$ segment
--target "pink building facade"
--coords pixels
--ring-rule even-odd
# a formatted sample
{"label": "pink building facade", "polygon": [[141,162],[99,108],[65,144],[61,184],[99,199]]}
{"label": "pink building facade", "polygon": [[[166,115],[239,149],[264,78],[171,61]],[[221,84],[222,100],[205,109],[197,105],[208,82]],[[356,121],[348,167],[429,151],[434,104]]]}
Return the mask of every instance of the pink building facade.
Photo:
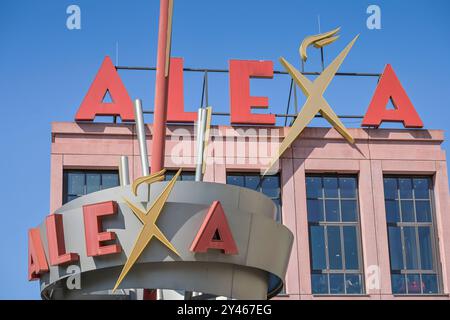
{"label": "pink building facade", "polygon": [[[285,281],[285,291],[276,299],[449,299],[450,287],[450,214],[447,168],[445,153],[441,146],[445,134],[440,130],[348,129],[356,141],[354,145],[348,143],[332,128],[307,128],[281,158],[279,168],[279,175],[281,199],[281,222],[293,232],[295,238]],[[357,205],[359,244],[358,252],[361,274],[361,291],[355,294],[325,292],[315,293],[312,282],[312,247],[308,214],[307,177],[328,176],[353,176],[357,182]],[[390,245],[385,190],[386,177],[428,178],[430,182],[430,198],[433,230],[433,257],[438,289],[429,291],[421,279],[418,292],[413,289],[407,274],[405,280],[406,291],[402,293],[394,292],[392,279],[393,249]],[[52,213],[65,202],[65,174],[66,170],[117,171],[121,155],[129,156],[130,181],[140,176],[139,148],[134,125],[130,124],[57,122],[52,124],[50,207]],[[215,126],[211,133],[204,181],[227,183],[227,174],[260,174],[271,153],[288,131],[290,127],[241,127]],[[169,126],[166,133],[165,168],[174,170],[181,167],[186,171],[193,171],[195,167],[195,130],[193,126]],[[147,144],[150,152],[152,141],[152,125],[147,125]],[[403,248],[405,265],[409,257],[408,248]],[[421,240],[417,237],[417,246],[424,251]],[[402,233],[402,243],[406,243],[406,233]],[[327,255],[327,270],[331,258]]]}

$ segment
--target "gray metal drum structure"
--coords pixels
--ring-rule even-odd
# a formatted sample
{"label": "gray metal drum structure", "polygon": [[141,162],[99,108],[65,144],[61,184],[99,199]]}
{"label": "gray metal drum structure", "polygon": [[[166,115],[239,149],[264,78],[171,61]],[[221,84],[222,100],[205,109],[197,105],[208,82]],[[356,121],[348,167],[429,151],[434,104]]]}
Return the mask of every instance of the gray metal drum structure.
{"label": "gray metal drum structure", "polygon": [[[155,239],[150,242],[119,287],[123,289],[136,288],[151,288],[195,291],[220,296],[238,299],[267,299],[278,292],[285,276],[293,241],[293,234],[284,226],[274,221],[276,208],[273,202],[263,194],[244,188],[224,184],[203,182],[177,181],[156,224],[181,255],[176,255]],[[40,277],[41,296],[46,299],[79,299],[88,298],[93,293],[112,289],[142,227],[141,223],[124,201],[124,197],[138,205],[146,201],[147,190],[138,190],[137,198],[131,191],[130,186],[121,186],[86,195],[70,202],[60,208],[55,212],[63,215],[66,252],[76,252],[81,257],[76,264],[80,270],[80,289],[68,289],[67,278],[74,275],[67,272],[67,266],[50,266],[50,271]],[[103,229],[115,232],[122,249],[121,253],[97,257],[87,257],[86,251],[82,205],[98,203],[105,201],[116,201],[119,209],[117,214],[103,219]],[[238,249],[238,255],[227,255],[217,250],[210,250],[205,253],[192,253],[190,247],[202,223],[213,200],[219,200],[224,209],[229,225]],[[154,201],[162,191],[167,182],[158,182],[151,185],[150,192],[150,202]],[[39,226],[47,258],[48,254],[45,222]],[[277,281],[273,288],[269,288],[269,276]]]}

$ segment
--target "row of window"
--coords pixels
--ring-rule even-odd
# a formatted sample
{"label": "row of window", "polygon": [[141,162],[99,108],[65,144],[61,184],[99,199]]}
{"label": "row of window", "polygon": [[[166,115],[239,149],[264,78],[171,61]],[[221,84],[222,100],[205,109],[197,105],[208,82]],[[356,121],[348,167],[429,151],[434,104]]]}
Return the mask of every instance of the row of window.
{"label": "row of window", "polygon": [[[316,294],[360,294],[364,292],[361,244],[357,188],[357,177],[341,175],[336,176],[318,175],[307,175],[306,180],[308,224],[310,244],[312,281],[312,291]],[[426,177],[385,176],[384,187],[392,285],[393,294],[439,294],[438,258],[434,222],[432,211],[431,179]]]}
{"label": "row of window", "polygon": [[82,170],[65,170],[63,174],[63,203],[66,203],[79,197],[87,194],[109,188],[114,187],[119,185],[119,177],[117,171],[104,171]]}
{"label": "row of window", "polygon": [[440,292],[439,279],[439,258],[437,246],[437,238],[432,207],[432,186],[431,179],[427,177],[385,177],[384,182],[386,215],[388,232],[392,285],[394,292],[404,294],[434,294]]}
{"label": "row of window", "polygon": [[[307,209],[311,265],[311,281],[313,294],[361,294],[365,293],[359,210],[357,176],[347,175],[315,175],[306,176]],[[392,285],[393,294],[436,294],[440,292],[440,286],[435,228],[433,216],[431,179],[426,177],[385,176],[384,181],[384,189],[390,260]],[[85,194],[119,185],[118,173],[113,171],[66,170],[64,174],[64,202],[70,201]],[[267,176],[262,179],[259,175],[250,173],[228,173],[227,184],[244,187],[261,192],[273,200],[277,207],[276,221],[281,222],[281,187],[279,175]],[[194,172],[184,171],[180,176],[179,180],[190,181],[194,180]],[[168,171],[165,178],[169,181],[176,172]]]}
{"label": "row of window", "polygon": [[360,233],[357,196],[357,182],[355,177],[349,176],[329,176],[311,175],[306,178],[307,204],[308,224],[310,244],[312,292],[316,294],[360,294],[364,293],[363,282],[363,273],[361,259]]}

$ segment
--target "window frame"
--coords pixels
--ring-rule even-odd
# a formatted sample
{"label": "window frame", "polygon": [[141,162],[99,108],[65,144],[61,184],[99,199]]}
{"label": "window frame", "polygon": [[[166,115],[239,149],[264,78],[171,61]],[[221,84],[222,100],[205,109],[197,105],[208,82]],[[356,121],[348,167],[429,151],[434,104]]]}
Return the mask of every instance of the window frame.
{"label": "window frame", "polygon": [[[120,186],[120,178],[118,170],[110,169],[77,169],[63,168],[63,174],[62,203],[63,205],[80,197],[91,193],[87,193],[87,182],[86,180],[87,174],[93,173],[100,174],[100,186],[102,186],[103,178],[102,174],[116,174],[119,180],[118,186]],[[84,190],[84,194],[76,198],[69,201],[68,198],[69,197],[68,190],[68,173],[80,173],[84,175],[84,182],[83,186]],[[108,188],[97,190],[99,191],[108,189]]]}
{"label": "window frame", "polygon": [[[178,181],[195,181],[195,171],[193,168],[192,170],[188,169],[183,169],[180,174],[180,175],[177,180]],[[179,169],[180,168],[167,168],[165,173],[164,174],[164,180],[162,181],[170,181],[172,177],[176,174]],[[187,174],[192,175],[193,179],[191,180],[183,180],[183,174]],[[166,177],[169,175],[173,176],[169,179]]]}
{"label": "window frame", "polygon": [[[396,296],[428,296],[441,295],[443,291],[441,257],[439,247],[439,235],[437,227],[435,200],[434,194],[435,180],[434,175],[419,175],[397,174],[383,174],[383,195],[385,206],[385,211],[389,259],[389,266],[391,281],[391,293]],[[429,184],[428,189],[431,222],[417,222],[417,214],[415,192],[412,192],[412,198],[407,198],[404,200],[413,200],[413,205],[414,217],[415,221],[403,221],[401,204],[402,198],[400,194],[399,179],[409,179],[412,181],[415,179],[427,179]],[[406,255],[404,234],[403,227],[414,227],[416,249],[415,253],[417,256],[418,264],[421,268],[422,261],[421,256],[419,234],[418,227],[429,227],[431,240],[431,244],[433,268],[432,270],[422,269],[406,269],[407,261]],[[387,222],[386,200],[384,186],[385,179],[395,179],[397,184],[397,199],[393,199],[398,204],[399,222]],[[422,276],[434,274],[437,278],[437,293],[424,293],[422,286],[419,293],[409,293],[407,281],[408,275],[419,275],[422,284],[423,283]],[[396,270],[393,273],[391,258],[389,234],[389,227],[395,227],[400,228],[401,234],[402,263],[403,267],[400,271]],[[401,275],[405,277],[405,293],[394,293],[392,286],[392,275]],[[411,189],[414,190],[413,184]],[[419,201],[424,199],[418,199]]]}
{"label": "window frame", "polygon": [[[310,265],[311,285],[312,287],[312,274],[319,274],[327,276],[327,293],[313,293],[311,288],[311,293],[315,296],[360,296],[366,294],[365,276],[362,239],[361,220],[359,194],[359,174],[343,173],[320,173],[314,172],[312,173],[305,173],[305,197],[306,201],[311,200],[321,200],[322,204],[324,221],[318,221],[310,222],[308,216],[308,209],[306,210],[308,227],[309,254],[310,258]],[[324,228],[325,263],[326,269],[313,269],[311,231],[311,226],[320,226]],[[340,235],[340,241],[342,260],[342,269],[330,269],[328,245],[328,226],[339,227]],[[347,226],[351,226],[355,227],[356,233],[356,244],[358,252],[358,263],[359,269],[346,269],[345,243],[343,229]],[[342,221],[342,207],[341,200],[351,200],[356,201],[356,221]],[[339,182],[339,178],[347,178],[354,178],[356,182],[355,191],[355,198],[342,197]],[[317,198],[311,198],[307,196],[306,178],[321,178],[321,195]],[[325,204],[326,200],[337,200],[339,203],[339,215],[340,221],[326,221],[326,210]],[[327,177],[338,178],[338,197],[325,197],[325,189],[323,185],[323,178],[329,178]],[[345,285],[345,275],[360,275],[361,293],[347,293],[347,288]],[[331,293],[330,282],[330,275],[334,274],[343,274],[344,278],[344,293]]]}
{"label": "window frame", "polygon": [[[262,185],[261,181],[262,175],[259,173],[254,171],[230,170],[225,171],[225,184],[228,184],[228,177],[233,176],[239,176],[244,178],[244,186],[239,186],[241,187],[258,192],[264,194],[262,191]],[[280,218],[278,222],[277,216],[274,217],[274,221],[277,223],[283,224],[282,196],[283,195],[282,180],[282,174],[279,170],[274,176],[278,176],[279,186],[279,209],[273,197],[266,196],[273,201],[277,209],[277,214]],[[255,176],[259,177],[260,181],[258,190],[253,189],[245,187],[245,176]],[[283,285],[280,291],[276,296],[287,296],[289,295],[286,291],[287,284],[284,278],[283,281]]]}
{"label": "window frame", "polygon": [[[260,181],[262,177],[262,175],[257,172],[251,171],[241,171],[227,170],[225,175],[226,183],[227,184],[227,180],[229,176],[240,176],[244,177],[244,186],[240,186],[257,192],[263,193],[263,194],[274,202],[274,204],[280,212],[277,212],[276,215],[279,215],[280,218],[278,222],[275,215],[274,220],[278,223],[283,224],[283,220],[282,199],[283,191],[281,178],[282,176],[280,171],[275,174],[271,176],[277,176],[279,181],[279,187],[280,191],[279,196],[278,198],[270,197],[266,195],[262,192],[262,183],[260,183],[259,188],[260,189],[256,190],[249,188],[245,186],[245,177],[248,176],[254,176],[259,177]],[[273,200],[275,200],[278,199],[279,201],[279,210],[277,203]]]}

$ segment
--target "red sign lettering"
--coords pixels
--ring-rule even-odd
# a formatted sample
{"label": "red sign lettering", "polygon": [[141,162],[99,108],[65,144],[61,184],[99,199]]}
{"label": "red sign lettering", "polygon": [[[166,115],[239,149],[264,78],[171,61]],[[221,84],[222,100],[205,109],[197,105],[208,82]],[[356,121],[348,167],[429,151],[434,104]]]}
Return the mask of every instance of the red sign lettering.
{"label": "red sign lettering", "polygon": [[169,80],[168,97],[167,122],[180,122],[184,123],[193,122],[197,119],[197,112],[184,112],[184,100],[183,69],[183,58],[170,58]]}
{"label": "red sign lettering", "polygon": [[270,114],[251,114],[251,108],[268,108],[268,97],[256,97],[250,96],[250,78],[273,78],[273,61],[267,61],[233,60],[229,60],[229,65],[231,117],[231,124],[256,124],[275,125],[275,116]]}
{"label": "red sign lettering", "polygon": [[[133,103],[121,79],[110,58],[106,56],[98,72],[75,117],[75,121],[93,121],[96,116],[120,116],[122,121],[134,121]],[[105,95],[109,92],[112,102],[107,104],[103,102]]]}
{"label": "red sign lettering", "polygon": [[48,246],[50,260],[50,264],[53,266],[64,264],[76,261],[79,259],[79,255],[75,253],[66,253],[64,236],[63,221],[63,216],[60,214],[51,214],[46,219],[46,226]]}
{"label": "red sign lettering", "polygon": [[190,250],[193,252],[205,253],[209,249],[220,249],[226,254],[238,254],[238,250],[230,229],[223,209],[219,201],[214,201],[209,210],[191,246]]}
{"label": "red sign lettering", "polygon": [[39,228],[33,228],[28,231],[28,280],[35,280],[39,278],[41,274],[49,271],[48,263],[47,262],[44,249],[41,238]]}
{"label": "red sign lettering", "polygon": [[[252,108],[268,108],[268,97],[262,97],[250,96],[250,78],[273,78],[273,61],[244,60],[229,60],[230,106],[231,110],[230,114],[231,124],[275,125],[275,114],[255,114],[251,112]],[[134,121],[133,105],[125,87],[110,58],[106,56],[94,80],[75,117],[75,121],[93,121],[96,116],[120,116],[123,121]],[[402,86],[391,66],[387,64],[385,68],[362,123],[362,126],[379,127],[383,121],[394,122],[402,122],[406,128],[422,128],[423,124],[413,105]],[[197,120],[197,112],[184,112],[183,58],[171,58],[169,75],[167,121],[174,123],[191,123]],[[109,103],[103,103],[105,95],[109,92],[113,101]],[[385,109],[390,99],[396,109],[392,110]]]}
{"label": "red sign lettering", "polygon": [[103,232],[102,224],[101,220],[103,216],[105,216],[117,214],[117,204],[114,200],[105,202],[88,205],[83,206],[83,213],[85,229],[86,246],[87,256],[98,256],[112,254],[121,252],[121,247],[119,244],[103,245],[100,242],[115,240],[117,235],[113,232]]}
{"label": "red sign lettering", "polygon": [[[391,66],[388,64],[385,68],[362,123],[362,126],[380,126],[383,121],[394,122],[403,122],[403,125],[407,128],[422,128],[423,124],[419,116],[410,100]],[[391,100],[396,110],[391,110],[385,109],[390,99]]]}

